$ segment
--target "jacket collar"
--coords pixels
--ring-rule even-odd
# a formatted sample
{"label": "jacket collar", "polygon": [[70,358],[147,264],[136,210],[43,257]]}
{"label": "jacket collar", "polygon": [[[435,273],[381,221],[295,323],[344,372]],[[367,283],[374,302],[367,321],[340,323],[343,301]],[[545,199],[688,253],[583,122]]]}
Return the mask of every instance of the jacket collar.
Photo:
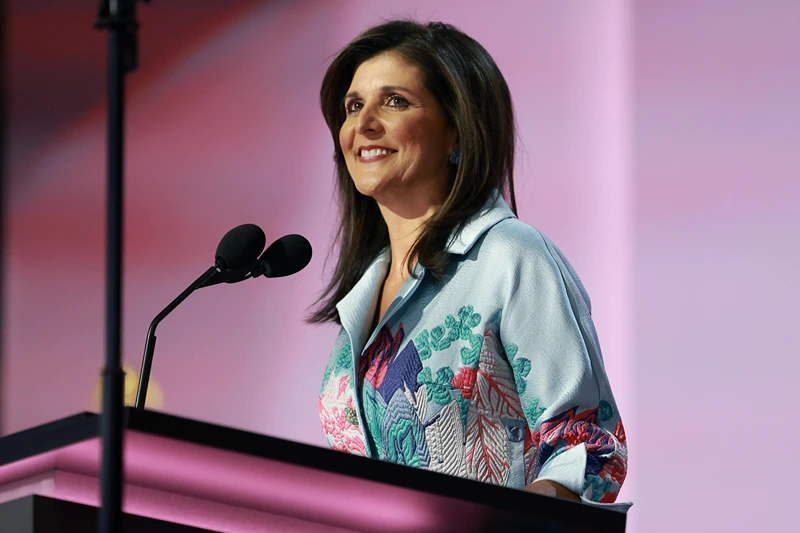
{"label": "jacket collar", "polygon": [[499,191],[495,189],[487,201],[478,212],[465,223],[461,228],[457,228],[451,236],[447,249],[449,253],[461,255],[467,254],[480,237],[492,227],[501,221],[510,218],[515,218],[514,214],[508,206]]}
{"label": "jacket collar", "polygon": [[[385,278],[391,258],[390,248],[386,247],[375,259],[352,289],[336,306],[339,313],[341,324],[351,336],[357,332],[359,337],[350,339],[354,352],[359,354],[369,334],[369,328],[363,325],[372,322],[379,293],[376,289]],[[494,191],[482,208],[461,227],[454,230],[446,249],[449,254],[466,255],[482,235],[499,222],[515,216],[498,191]],[[418,264],[414,267],[414,273],[419,279],[424,272],[424,268]]]}

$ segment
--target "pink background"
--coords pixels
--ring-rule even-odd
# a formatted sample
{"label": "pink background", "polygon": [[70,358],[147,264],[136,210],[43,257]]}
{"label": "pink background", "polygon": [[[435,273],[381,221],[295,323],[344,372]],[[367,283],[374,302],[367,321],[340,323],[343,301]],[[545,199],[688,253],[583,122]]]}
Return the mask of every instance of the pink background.
{"label": "pink background", "polygon": [[[794,498],[795,442],[800,435],[791,413],[800,365],[794,335],[800,288],[792,275],[798,270],[800,106],[800,3],[790,0],[624,1],[583,2],[438,0],[264,1],[171,0],[140,6],[140,69],[128,78],[124,339],[124,364],[138,369],[147,327],[153,316],[211,264],[218,239],[232,226],[251,221],[265,229],[269,242],[289,232],[305,234],[316,252],[308,268],[294,277],[205,289],[195,294],[161,324],[152,377],[163,398],[155,407],[175,414],[324,446],[316,410],[317,393],[335,328],[305,326],[303,314],[320,289],[334,219],[332,145],[317,105],[319,83],[332,55],[363,28],[393,16],[443,20],[459,26],[489,49],[507,78],[517,107],[521,149],[517,173],[519,215],[554,239],[574,264],[590,293],[607,367],[629,436],[630,473],[620,498],[636,502],[629,515],[630,532],[785,530]],[[105,34],[91,30],[96,2],[69,0],[7,1],[7,187],[0,434],[5,434],[94,407],[103,359],[105,120]]]}

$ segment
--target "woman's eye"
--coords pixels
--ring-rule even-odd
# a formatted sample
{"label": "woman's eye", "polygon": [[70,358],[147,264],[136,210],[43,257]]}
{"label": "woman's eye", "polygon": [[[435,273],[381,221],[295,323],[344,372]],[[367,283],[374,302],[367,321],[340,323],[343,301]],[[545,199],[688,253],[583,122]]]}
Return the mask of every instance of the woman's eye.
{"label": "woman's eye", "polygon": [[355,113],[363,107],[363,103],[357,100],[351,100],[345,103],[346,114],[350,114]]}
{"label": "woman's eye", "polygon": [[399,95],[393,95],[388,98],[386,102],[389,107],[399,108],[403,108],[408,107],[408,103],[406,99]]}

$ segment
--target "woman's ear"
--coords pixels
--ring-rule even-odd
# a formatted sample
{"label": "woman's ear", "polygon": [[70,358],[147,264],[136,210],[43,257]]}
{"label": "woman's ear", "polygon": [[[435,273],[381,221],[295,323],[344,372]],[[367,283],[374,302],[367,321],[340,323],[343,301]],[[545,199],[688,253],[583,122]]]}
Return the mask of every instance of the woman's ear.
{"label": "woman's ear", "polygon": [[452,131],[450,133],[451,141],[450,139],[449,148],[450,152],[451,152],[460,148],[459,137],[458,130],[454,127],[452,127]]}

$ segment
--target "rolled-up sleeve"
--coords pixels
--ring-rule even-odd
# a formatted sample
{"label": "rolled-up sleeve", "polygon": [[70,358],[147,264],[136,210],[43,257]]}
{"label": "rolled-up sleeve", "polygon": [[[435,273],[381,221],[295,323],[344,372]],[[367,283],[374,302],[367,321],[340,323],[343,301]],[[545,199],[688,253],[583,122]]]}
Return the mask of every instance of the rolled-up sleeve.
{"label": "rolled-up sleeve", "polygon": [[528,244],[515,249],[515,270],[504,286],[505,300],[500,323],[499,335],[512,368],[529,431],[528,446],[531,450],[526,467],[526,484],[542,478],[556,482],[580,495],[585,502],[614,503],[625,478],[627,467],[627,451],[625,434],[604,367],[598,341],[591,316],[589,299],[573,269],[555,246],[534,229],[517,242]]}

